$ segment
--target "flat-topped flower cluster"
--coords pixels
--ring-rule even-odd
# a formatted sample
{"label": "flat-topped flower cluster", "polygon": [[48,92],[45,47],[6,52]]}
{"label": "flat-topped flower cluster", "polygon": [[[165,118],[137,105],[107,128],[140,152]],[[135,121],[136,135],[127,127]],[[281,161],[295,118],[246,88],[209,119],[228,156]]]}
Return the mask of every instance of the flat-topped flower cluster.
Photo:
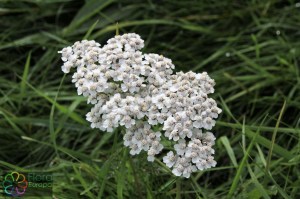
{"label": "flat-topped flower cluster", "polygon": [[[124,145],[130,148],[130,154],[134,155],[146,150],[148,157],[148,161],[154,161],[154,156],[162,152],[163,148],[161,141],[163,136],[173,144],[173,150],[169,151],[163,158],[164,163],[170,168],[175,175],[189,177],[192,172],[214,167],[216,163],[213,156],[214,152],[213,148],[215,137],[210,131],[215,124],[215,120],[221,112],[214,99],[208,97],[208,94],[213,93],[215,83],[206,72],[200,73],[189,72],[185,73],[181,72],[173,73],[174,66],[171,60],[160,55],[151,53],[145,54],[140,51],[144,46],[144,41],[136,33],[122,34],[108,40],[102,48],[98,42],[84,40],[79,42],[75,42],[72,46],[64,48],[60,51],[64,63],[61,70],[65,73],[69,73],[72,67],[77,71],[73,74],[72,81],[77,88],[78,95],[87,96],[87,102],[94,105],[86,117],[91,123],[91,127],[110,132],[119,126],[125,126]],[[155,131],[155,127],[160,127],[161,131]]]}

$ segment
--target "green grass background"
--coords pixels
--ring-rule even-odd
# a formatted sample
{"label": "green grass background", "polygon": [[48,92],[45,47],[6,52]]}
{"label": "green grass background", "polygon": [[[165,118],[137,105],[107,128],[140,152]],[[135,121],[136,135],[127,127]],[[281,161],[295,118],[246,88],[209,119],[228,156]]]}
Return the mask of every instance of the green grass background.
{"label": "green grass background", "polygon": [[[248,198],[252,199],[265,198],[300,198],[300,126],[300,74],[299,70],[300,40],[300,3],[295,0],[235,0],[102,0],[0,0],[0,175],[9,170],[24,172],[52,172],[54,177],[53,198],[63,199],[124,198],[186,198],[191,199]],[[120,33],[134,32],[140,34],[145,41],[144,52],[152,52],[161,54],[173,60],[177,71],[207,71],[216,81],[216,92],[212,95],[223,110],[213,131],[217,138],[215,149],[216,153],[217,167],[212,169],[195,173],[188,179],[176,177],[161,163],[161,157],[152,164],[146,161],[146,153],[132,157],[123,145],[121,132],[108,133],[89,128],[89,124],[85,120],[85,115],[91,107],[87,105],[83,97],[78,96],[71,82],[71,75],[64,76],[60,69],[62,62],[57,51],[83,38],[93,39],[102,44],[115,35],[117,21]]]}

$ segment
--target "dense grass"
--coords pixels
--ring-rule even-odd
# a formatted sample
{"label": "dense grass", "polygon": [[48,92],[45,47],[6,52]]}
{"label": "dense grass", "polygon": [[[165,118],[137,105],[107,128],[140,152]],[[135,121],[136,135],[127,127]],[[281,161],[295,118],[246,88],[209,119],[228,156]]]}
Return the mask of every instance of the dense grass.
{"label": "dense grass", "polygon": [[[148,0],[92,0],[82,1],[60,0],[1,0],[0,6],[0,173],[6,170],[29,171],[51,171],[54,176],[53,198],[66,199],[77,198],[227,198],[300,198],[300,69],[299,65],[300,45],[300,4],[293,0],[278,1],[272,0],[222,1],[189,0],[181,1],[166,0],[162,1]],[[132,158],[122,143],[122,135],[117,129],[113,134],[90,129],[84,117],[90,108],[82,97],[76,96],[76,90],[70,82],[71,76],[63,77],[60,67],[62,63],[56,51],[83,38],[94,39],[103,44],[109,38],[115,34],[117,21],[120,33],[133,32],[140,34],[146,43],[145,52],[156,52],[172,59],[178,71],[208,71],[217,83],[215,97],[223,111],[214,130],[217,137],[216,152],[217,167],[206,171],[193,174],[190,179],[177,178],[157,159],[154,164],[148,163],[144,154]]]}

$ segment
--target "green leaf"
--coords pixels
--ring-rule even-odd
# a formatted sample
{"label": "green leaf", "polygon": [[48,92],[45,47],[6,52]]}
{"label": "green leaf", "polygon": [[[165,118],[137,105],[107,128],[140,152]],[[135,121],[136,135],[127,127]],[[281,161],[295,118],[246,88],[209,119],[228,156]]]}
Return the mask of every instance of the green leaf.
{"label": "green leaf", "polygon": [[219,138],[220,140],[223,144],[224,145],[227,152],[234,166],[236,167],[238,166],[235,155],[228,139],[227,136],[221,136],[223,137]]}
{"label": "green leaf", "polygon": [[88,0],[84,5],[78,12],[68,27],[63,30],[63,34],[67,34],[71,32],[75,29],[79,27],[80,25],[99,12],[104,8],[113,3],[116,0]]}
{"label": "green leaf", "polygon": [[28,81],[28,75],[30,63],[31,55],[31,51],[30,51],[27,57],[26,62],[25,64],[23,73],[21,83],[21,95],[24,97],[26,86],[26,81]]}

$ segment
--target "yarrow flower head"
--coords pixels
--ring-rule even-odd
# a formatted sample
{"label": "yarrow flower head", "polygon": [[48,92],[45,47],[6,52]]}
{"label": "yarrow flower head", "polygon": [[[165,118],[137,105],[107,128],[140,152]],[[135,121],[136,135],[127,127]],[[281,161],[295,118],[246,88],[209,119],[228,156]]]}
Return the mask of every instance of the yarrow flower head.
{"label": "yarrow flower head", "polygon": [[[210,78],[206,72],[200,73],[189,72],[185,73],[181,72],[173,73],[174,67],[171,60],[155,53],[145,54],[140,51],[144,46],[144,42],[139,35],[132,33],[118,35],[108,40],[106,45],[102,46],[94,41],[83,40],[61,50],[63,64],[62,71],[68,74],[73,67],[75,71],[72,77],[72,81],[77,89],[77,94],[87,97],[87,103],[92,104],[91,112],[87,113],[86,118],[91,124],[91,128],[97,128],[103,131],[111,132],[121,125],[126,131],[124,138],[124,145],[130,148],[130,154],[135,155],[146,150],[148,157],[148,161],[153,162],[156,156],[163,151],[162,139],[168,140],[175,147],[162,158],[167,167],[171,168],[174,175],[189,178],[192,172],[210,168],[216,166],[213,147],[216,138],[210,131],[215,124],[215,120],[221,112],[214,99],[207,96],[214,92],[215,81]],[[153,129],[162,129],[157,132]]]}

